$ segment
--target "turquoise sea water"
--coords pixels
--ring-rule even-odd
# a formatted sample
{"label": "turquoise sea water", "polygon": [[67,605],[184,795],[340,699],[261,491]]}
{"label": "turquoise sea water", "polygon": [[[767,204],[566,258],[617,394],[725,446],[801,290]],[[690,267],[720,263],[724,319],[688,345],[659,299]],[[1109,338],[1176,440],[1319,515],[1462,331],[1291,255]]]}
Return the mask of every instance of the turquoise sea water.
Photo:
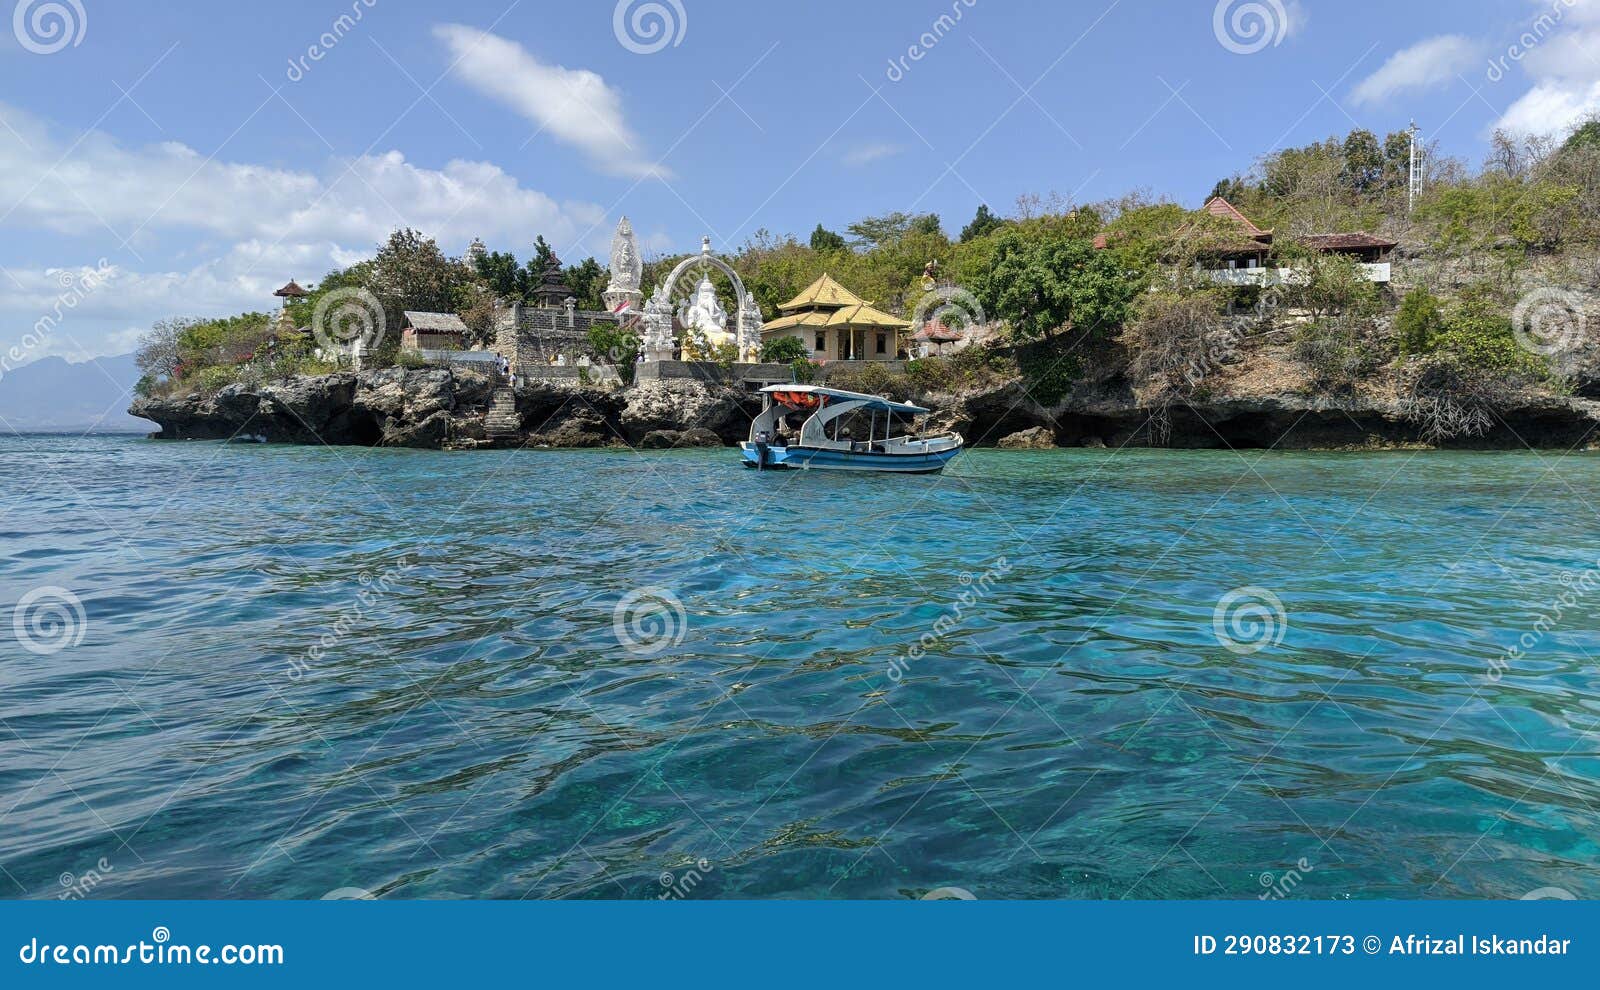
{"label": "turquoise sea water", "polygon": [[743,472],[732,453],[528,452],[455,454],[28,436],[0,442],[0,892],[13,897],[319,897],[349,887],[388,897],[915,897],[949,886],[986,898],[1519,897],[1543,887],[1600,897],[1599,459],[1588,455],[1482,453],[971,452],[941,478]]}

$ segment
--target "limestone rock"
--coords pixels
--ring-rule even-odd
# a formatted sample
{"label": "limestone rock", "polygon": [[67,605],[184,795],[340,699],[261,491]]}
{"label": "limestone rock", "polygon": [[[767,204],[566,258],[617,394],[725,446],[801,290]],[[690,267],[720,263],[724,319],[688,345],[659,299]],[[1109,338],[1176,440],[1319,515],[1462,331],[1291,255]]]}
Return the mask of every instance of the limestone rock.
{"label": "limestone rock", "polygon": [[1010,434],[999,440],[997,446],[1002,449],[1019,450],[1038,450],[1053,449],[1057,447],[1053,432],[1044,427],[1036,427]]}
{"label": "limestone rock", "polygon": [[682,431],[700,428],[717,435],[720,442],[741,439],[748,434],[750,420],[759,410],[759,399],[730,387],[709,385],[694,380],[660,380],[639,383],[626,391],[626,404],[621,412],[620,421],[626,435],[637,442],[651,431],[667,430]]}

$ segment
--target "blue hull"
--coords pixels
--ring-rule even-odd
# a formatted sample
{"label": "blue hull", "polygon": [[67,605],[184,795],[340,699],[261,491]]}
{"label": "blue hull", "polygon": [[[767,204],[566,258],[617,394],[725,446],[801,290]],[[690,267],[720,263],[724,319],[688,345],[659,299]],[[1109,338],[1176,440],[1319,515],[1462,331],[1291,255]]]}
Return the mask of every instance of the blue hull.
{"label": "blue hull", "polygon": [[[923,454],[856,453],[800,447],[768,447],[764,470],[833,470],[902,473],[937,473],[962,452],[960,447]],[[758,451],[753,443],[741,444],[742,463],[745,468],[758,468]]]}

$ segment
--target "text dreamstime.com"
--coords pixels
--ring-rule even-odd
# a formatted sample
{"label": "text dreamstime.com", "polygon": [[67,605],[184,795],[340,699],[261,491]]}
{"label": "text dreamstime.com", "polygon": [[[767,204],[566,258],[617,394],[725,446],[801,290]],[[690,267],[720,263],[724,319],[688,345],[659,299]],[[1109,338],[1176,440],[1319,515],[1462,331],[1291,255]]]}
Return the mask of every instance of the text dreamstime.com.
{"label": "text dreamstime.com", "polygon": [[170,931],[165,926],[156,926],[148,942],[142,939],[132,944],[58,944],[42,943],[35,937],[20,946],[18,958],[25,965],[252,965],[275,966],[284,964],[284,950],[280,944],[226,944],[221,946],[172,944]]}

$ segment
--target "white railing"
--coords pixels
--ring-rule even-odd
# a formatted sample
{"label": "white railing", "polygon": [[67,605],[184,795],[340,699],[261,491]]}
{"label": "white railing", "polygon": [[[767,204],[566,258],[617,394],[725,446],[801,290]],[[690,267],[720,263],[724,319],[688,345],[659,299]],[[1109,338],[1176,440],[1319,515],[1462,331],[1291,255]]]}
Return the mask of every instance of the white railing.
{"label": "white railing", "polygon": [[[1301,270],[1290,268],[1259,268],[1209,269],[1207,273],[1217,283],[1242,286],[1269,286],[1294,283],[1303,279],[1304,275]],[[1359,265],[1368,281],[1381,284],[1390,282],[1392,277],[1391,262],[1377,263],[1363,263]]]}

